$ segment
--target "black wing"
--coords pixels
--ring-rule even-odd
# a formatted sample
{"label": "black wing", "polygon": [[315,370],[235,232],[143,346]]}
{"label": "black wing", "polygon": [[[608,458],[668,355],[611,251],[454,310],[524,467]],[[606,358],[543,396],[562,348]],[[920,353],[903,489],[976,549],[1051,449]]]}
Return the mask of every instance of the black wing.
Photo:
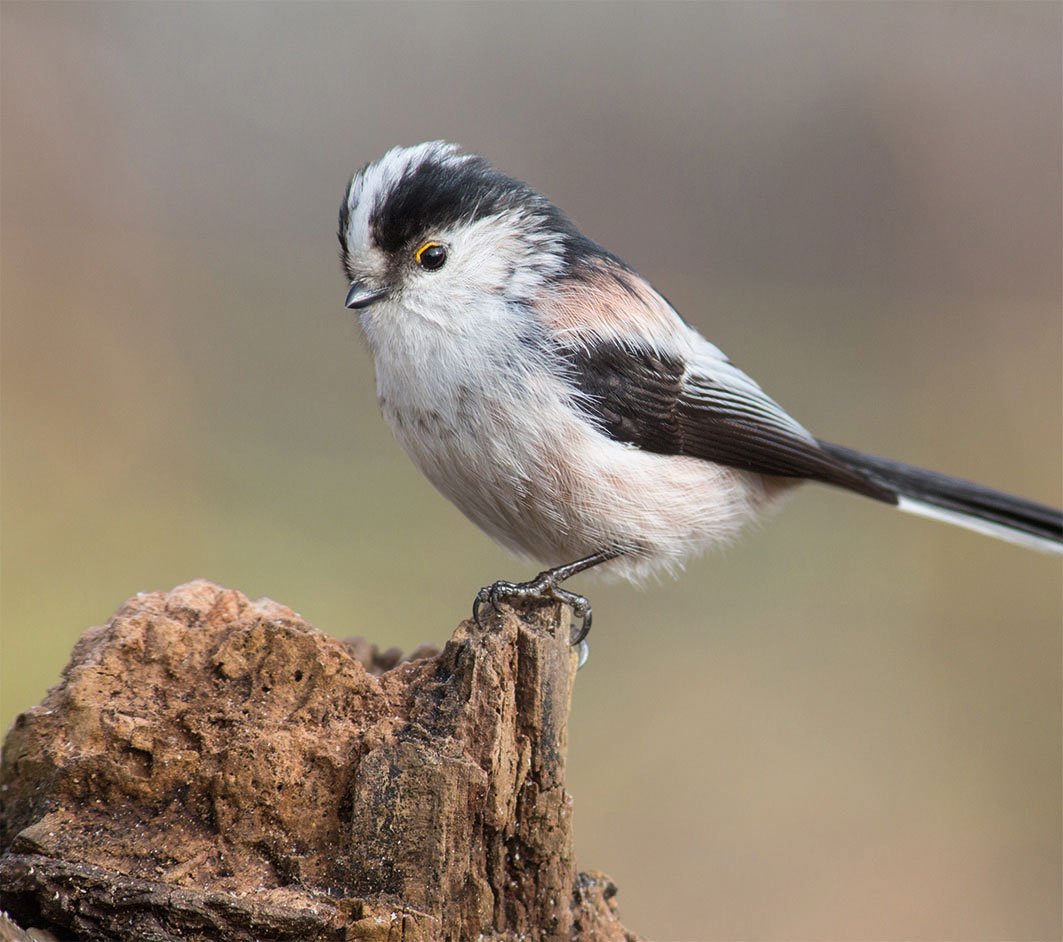
{"label": "black wing", "polygon": [[561,350],[567,365],[567,378],[581,394],[578,400],[590,419],[606,436],[661,455],[685,455],[756,473],[813,480],[840,486],[888,503],[897,504],[897,492],[823,450],[817,441],[721,354],[706,344],[706,362],[691,368],[679,358],[601,341]]}

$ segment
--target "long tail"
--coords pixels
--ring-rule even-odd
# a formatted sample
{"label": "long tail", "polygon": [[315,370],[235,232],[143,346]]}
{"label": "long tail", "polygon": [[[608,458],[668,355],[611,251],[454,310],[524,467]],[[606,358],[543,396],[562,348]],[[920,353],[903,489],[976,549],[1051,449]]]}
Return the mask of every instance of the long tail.
{"label": "long tail", "polygon": [[874,482],[896,492],[899,510],[940,520],[1044,552],[1063,553],[1063,511],[956,478],[863,453],[820,440],[821,449]]}

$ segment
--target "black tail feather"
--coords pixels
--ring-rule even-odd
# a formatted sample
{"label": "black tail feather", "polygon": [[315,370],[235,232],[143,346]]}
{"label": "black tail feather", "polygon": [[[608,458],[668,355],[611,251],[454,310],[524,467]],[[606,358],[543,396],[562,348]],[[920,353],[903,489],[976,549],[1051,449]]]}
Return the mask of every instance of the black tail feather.
{"label": "black tail feather", "polygon": [[1063,511],[1032,501],[953,477],[860,452],[820,440],[820,447],[833,457],[860,472],[876,483],[891,488],[901,497],[967,517],[997,525],[1006,529],[1063,546]]}

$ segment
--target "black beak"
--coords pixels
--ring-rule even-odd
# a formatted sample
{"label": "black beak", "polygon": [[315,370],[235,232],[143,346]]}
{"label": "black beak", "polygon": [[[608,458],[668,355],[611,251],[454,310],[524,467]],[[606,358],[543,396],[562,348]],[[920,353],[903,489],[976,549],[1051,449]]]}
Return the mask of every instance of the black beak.
{"label": "black beak", "polygon": [[348,309],[362,309],[387,296],[391,289],[387,287],[376,289],[371,289],[359,281],[352,281],[344,303]]}

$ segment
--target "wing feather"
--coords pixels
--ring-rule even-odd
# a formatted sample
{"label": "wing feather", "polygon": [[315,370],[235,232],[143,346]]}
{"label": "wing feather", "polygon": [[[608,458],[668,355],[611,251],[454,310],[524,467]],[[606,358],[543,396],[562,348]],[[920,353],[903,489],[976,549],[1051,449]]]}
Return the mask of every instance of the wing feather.
{"label": "wing feather", "polygon": [[601,250],[589,252],[574,266],[566,285],[540,313],[565,367],[565,378],[575,389],[577,402],[600,431],[614,439],[655,453],[693,457],[752,472],[831,483],[895,505],[897,492],[823,450],[817,440],[773,401],[716,347],[700,336],[646,280],[614,257]]}
{"label": "wing feather", "polygon": [[715,349],[710,360],[689,365],[679,358],[646,349],[636,349],[598,338],[594,342],[561,348],[569,380],[578,392],[578,400],[590,420],[608,437],[659,454],[689,456],[756,473],[815,480],[841,486],[880,500],[896,504],[896,493],[824,451],[812,436]]}

